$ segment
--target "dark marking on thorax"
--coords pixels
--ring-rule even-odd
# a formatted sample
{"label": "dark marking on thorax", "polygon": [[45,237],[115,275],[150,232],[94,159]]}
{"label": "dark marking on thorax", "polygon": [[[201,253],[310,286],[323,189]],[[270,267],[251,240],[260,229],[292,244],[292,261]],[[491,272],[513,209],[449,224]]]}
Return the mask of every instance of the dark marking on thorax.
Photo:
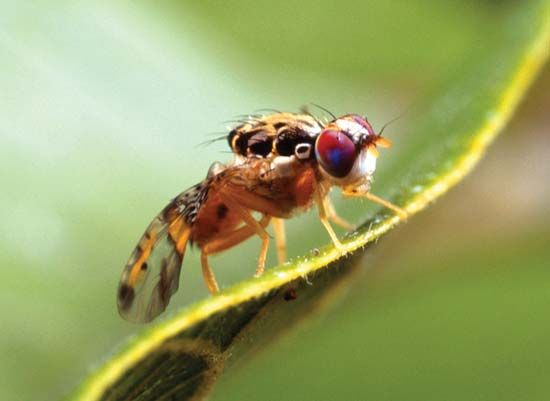
{"label": "dark marking on thorax", "polygon": [[296,148],[299,144],[306,143],[313,145],[321,127],[317,121],[306,115],[293,114],[289,113],[281,113],[252,120],[244,123],[231,130],[228,137],[228,142],[230,147],[235,154],[247,157],[254,157],[265,158],[269,156],[292,156]]}

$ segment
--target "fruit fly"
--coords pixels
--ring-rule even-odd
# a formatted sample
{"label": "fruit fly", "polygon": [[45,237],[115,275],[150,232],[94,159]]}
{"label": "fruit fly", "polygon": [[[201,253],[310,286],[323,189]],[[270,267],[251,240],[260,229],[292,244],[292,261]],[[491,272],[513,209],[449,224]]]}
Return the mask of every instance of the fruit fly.
{"label": "fruit fly", "polygon": [[218,292],[219,288],[209,262],[209,256],[233,247],[253,236],[260,236],[261,244],[255,276],[260,277],[264,270],[270,237],[265,229],[271,222],[273,226],[279,263],[286,260],[284,220],[315,205],[320,219],[336,248],[344,250],[330,223],[332,222],[349,230],[354,227],[337,215],[328,195],[332,186],[340,187],[344,195],[366,198],[392,210],[401,216],[407,217],[404,210],[369,192],[378,156],[377,147],[390,147],[390,141],[375,132],[366,118],[351,113],[324,123],[307,112],[299,114],[278,112],[270,115],[251,117],[229,132],[227,138],[235,159],[229,164],[213,163],[204,180],[174,198],[151,222],[132,254],[122,273],[117,296],[119,312],[125,319],[136,322],[149,322],[164,311],[171,296],[178,290],[180,270],[187,244],[200,248],[202,272],[208,290],[212,293]]}

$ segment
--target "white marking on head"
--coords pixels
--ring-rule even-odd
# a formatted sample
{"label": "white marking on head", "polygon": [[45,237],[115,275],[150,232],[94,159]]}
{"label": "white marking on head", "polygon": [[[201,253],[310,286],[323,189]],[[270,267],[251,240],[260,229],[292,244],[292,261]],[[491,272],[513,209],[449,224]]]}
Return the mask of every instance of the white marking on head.
{"label": "white marking on head", "polygon": [[335,122],[338,127],[345,132],[355,137],[356,136],[363,134],[369,134],[368,130],[360,124],[354,121],[345,119],[337,119]]}
{"label": "white marking on head", "polygon": [[376,169],[376,155],[367,148],[359,154],[351,170],[346,177],[343,178],[343,179],[347,185],[358,183],[370,182],[374,173]]}
{"label": "white marking on head", "polygon": [[316,137],[322,130],[322,129],[317,123],[313,126],[311,126],[307,124],[301,124],[300,127],[302,130],[303,131],[308,133],[310,137]]}
{"label": "white marking on head", "polygon": [[[366,151],[362,151],[359,156],[354,167],[355,170],[356,165],[358,170],[357,172],[358,175],[366,176],[367,175],[372,176],[376,169],[376,164],[377,158],[376,154],[367,148]],[[353,173],[353,168],[352,171]]]}

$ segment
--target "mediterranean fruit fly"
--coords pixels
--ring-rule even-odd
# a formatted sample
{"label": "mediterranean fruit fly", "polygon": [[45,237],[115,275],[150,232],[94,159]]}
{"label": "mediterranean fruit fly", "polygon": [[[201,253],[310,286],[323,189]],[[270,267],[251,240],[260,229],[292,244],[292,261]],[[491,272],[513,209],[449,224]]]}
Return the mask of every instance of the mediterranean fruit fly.
{"label": "mediterranean fruit fly", "polygon": [[233,247],[257,234],[262,240],[256,270],[256,276],[263,274],[270,237],[265,229],[269,223],[273,224],[279,262],[284,262],[286,258],[284,220],[316,205],[320,219],[337,249],[343,248],[332,227],[331,222],[348,229],[353,227],[337,215],[328,195],[332,187],[340,187],[344,195],[366,198],[392,210],[403,218],[407,215],[403,209],[369,192],[378,156],[378,147],[389,148],[390,142],[375,132],[366,118],[351,113],[324,123],[309,113],[278,113],[251,117],[230,131],[227,138],[235,159],[228,164],[214,163],[204,180],[174,198],[154,219],[144,233],[123,271],[118,290],[118,310],[123,317],[133,322],[149,322],[164,311],[171,297],[178,289],[181,266],[188,243],[195,245],[201,250],[202,273],[208,290],[215,294],[219,287],[209,263],[209,256]]}

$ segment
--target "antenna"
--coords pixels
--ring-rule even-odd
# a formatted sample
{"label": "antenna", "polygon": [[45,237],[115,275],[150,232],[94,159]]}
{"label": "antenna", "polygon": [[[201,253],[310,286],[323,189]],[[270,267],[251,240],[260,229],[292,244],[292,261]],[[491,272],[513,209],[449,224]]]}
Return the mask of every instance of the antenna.
{"label": "antenna", "polygon": [[338,119],[337,118],[331,111],[326,108],[315,103],[312,103],[310,104],[316,107],[330,115],[333,119],[334,120]]}
{"label": "antenna", "polygon": [[380,138],[382,135],[382,134],[386,127],[398,120],[402,118],[404,115],[410,111],[411,107],[409,107],[402,112],[396,117],[395,117],[383,125],[378,135]]}

